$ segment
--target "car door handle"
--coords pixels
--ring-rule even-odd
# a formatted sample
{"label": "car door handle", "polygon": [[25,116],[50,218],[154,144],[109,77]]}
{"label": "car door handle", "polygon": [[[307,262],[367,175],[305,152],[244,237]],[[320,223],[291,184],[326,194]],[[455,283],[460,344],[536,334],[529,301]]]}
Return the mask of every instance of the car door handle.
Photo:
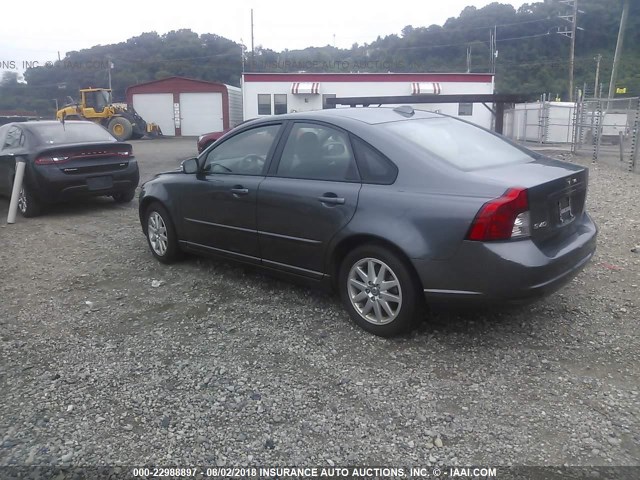
{"label": "car door handle", "polygon": [[326,194],[324,195],[316,198],[322,203],[336,205],[341,205],[345,203],[345,199],[334,195],[330,195]]}
{"label": "car door handle", "polygon": [[236,186],[232,188],[231,189],[232,194],[237,195],[246,195],[250,192],[249,191],[248,189],[241,186]]}

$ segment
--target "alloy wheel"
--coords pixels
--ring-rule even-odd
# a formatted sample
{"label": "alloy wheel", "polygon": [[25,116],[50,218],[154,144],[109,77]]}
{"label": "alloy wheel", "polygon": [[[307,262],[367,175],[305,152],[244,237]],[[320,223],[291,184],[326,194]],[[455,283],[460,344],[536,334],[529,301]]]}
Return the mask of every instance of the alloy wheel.
{"label": "alloy wheel", "polygon": [[163,256],[166,254],[168,247],[168,243],[167,228],[163,218],[158,212],[154,211],[149,214],[147,227],[148,227],[147,233],[150,245],[154,252],[159,256]]}
{"label": "alloy wheel", "polygon": [[376,325],[385,325],[395,320],[401,310],[402,304],[402,290],[397,276],[387,264],[376,258],[363,258],[355,263],[349,271],[347,282],[348,295],[352,305],[358,314],[369,323]]}

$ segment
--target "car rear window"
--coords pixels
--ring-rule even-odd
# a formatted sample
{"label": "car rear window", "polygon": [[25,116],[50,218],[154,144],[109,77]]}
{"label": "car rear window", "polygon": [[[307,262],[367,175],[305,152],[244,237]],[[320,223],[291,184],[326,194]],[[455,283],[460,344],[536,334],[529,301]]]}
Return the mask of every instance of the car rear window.
{"label": "car rear window", "polygon": [[500,137],[471,124],[451,118],[443,117],[439,118],[409,120],[387,123],[380,126],[422,149],[427,154],[441,159],[463,170],[473,170],[527,162],[534,160],[533,156],[507,142]]}
{"label": "car rear window", "polygon": [[42,144],[50,145],[91,142],[116,142],[117,140],[106,130],[100,126],[90,122],[65,122],[64,124],[60,123],[53,123],[37,125],[32,125],[31,128]]}

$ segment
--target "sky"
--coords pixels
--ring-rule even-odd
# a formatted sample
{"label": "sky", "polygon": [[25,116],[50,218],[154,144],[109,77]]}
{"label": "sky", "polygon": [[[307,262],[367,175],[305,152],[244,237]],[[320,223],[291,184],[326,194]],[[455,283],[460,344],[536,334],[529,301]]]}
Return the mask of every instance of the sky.
{"label": "sky", "polygon": [[[30,2],[25,0],[11,3],[11,21],[5,20],[0,31],[0,70],[22,71],[26,62],[35,62],[39,65],[64,57],[66,52],[125,41],[144,32],[154,31],[160,34],[184,28],[200,33],[213,33],[251,47],[251,8],[254,13],[254,44],[277,51],[299,49],[314,46],[334,45],[339,48],[350,48],[353,43],[370,43],[380,36],[399,34],[406,25],[418,26],[442,25],[449,17],[457,17],[466,6],[481,8],[496,0],[427,0],[393,3],[353,0],[294,1],[290,0],[241,0],[220,2],[188,0],[170,3],[129,1],[125,2],[89,4],[85,1],[69,0],[62,2]],[[518,8],[523,4],[537,1],[497,0]]]}

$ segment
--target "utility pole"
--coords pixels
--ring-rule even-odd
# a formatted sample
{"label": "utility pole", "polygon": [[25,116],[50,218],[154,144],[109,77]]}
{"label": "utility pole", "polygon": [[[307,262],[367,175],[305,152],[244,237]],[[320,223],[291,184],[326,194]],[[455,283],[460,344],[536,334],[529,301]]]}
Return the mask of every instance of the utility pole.
{"label": "utility pole", "polygon": [[112,58],[109,54],[107,57],[108,81],[108,87],[112,95],[112,83],[111,70],[113,67]]}
{"label": "utility pole", "polygon": [[490,72],[493,73],[493,59],[494,55],[493,34],[493,30],[489,30],[490,40],[490,46],[489,44],[490,49],[489,56],[490,54],[489,62],[490,60],[489,66]]}
{"label": "utility pole", "polygon": [[470,73],[471,69],[471,45],[467,46],[467,73]]}
{"label": "utility pole", "polygon": [[569,92],[569,102],[573,102],[574,78],[575,52],[576,32],[577,23],[578,5],[578,0],[574,0],[573,7],[572,32],[570,54],[570,69]]}
{"label": "utility pole", "polygon": [[584,13],[578,9],[578,0],[559,0],[563,3],[571,7],[572,7],[572,14],[560,16],[560,18],[564,19],[571,23],[571,30],[567,29],[567,27],[562,31],[558,30],[558,33],[571,39],[570,52],[569,84],[569,101],[573,102],[574,78],[575,52],[575,48],[576,30],[584,30],[577,26],[577,19],[578,13]]}
{"label": "utility pole", "polygon": [[615,93],[618,69],[620,58],[622,51],[624,35],[624,32],[626,28],[630,0],[624,0],[623,9],[620,24],[612,71],[608,97],[609,99],[613,98]]}
{"label": "utility pole", "polygon": [[496,66],[498,53],[497,46],[497,26],[494,26],[494,28],[490,30],[490,65],[491,73],[496,73]]}
{"label": "utility pole", "polygon": [[598,89],[599,81],[600,67],[602,56],[603,55],[599,54],[595,57],[596,63],[597,61],[594,88],[594,98],[598,96]]}
{"label": "utility pole", "polygon": [[240,41],[241,53],[241,57],[242,73],[246,72],[245,71],[245,54],[246,46],[245,46],[243,41],[241,37]]}
{"label": "utility pole", "polygon": [[253,13],[253,9],[251,9],[251,71],[255,71],[255,58],[254,39],[254,26]]}

